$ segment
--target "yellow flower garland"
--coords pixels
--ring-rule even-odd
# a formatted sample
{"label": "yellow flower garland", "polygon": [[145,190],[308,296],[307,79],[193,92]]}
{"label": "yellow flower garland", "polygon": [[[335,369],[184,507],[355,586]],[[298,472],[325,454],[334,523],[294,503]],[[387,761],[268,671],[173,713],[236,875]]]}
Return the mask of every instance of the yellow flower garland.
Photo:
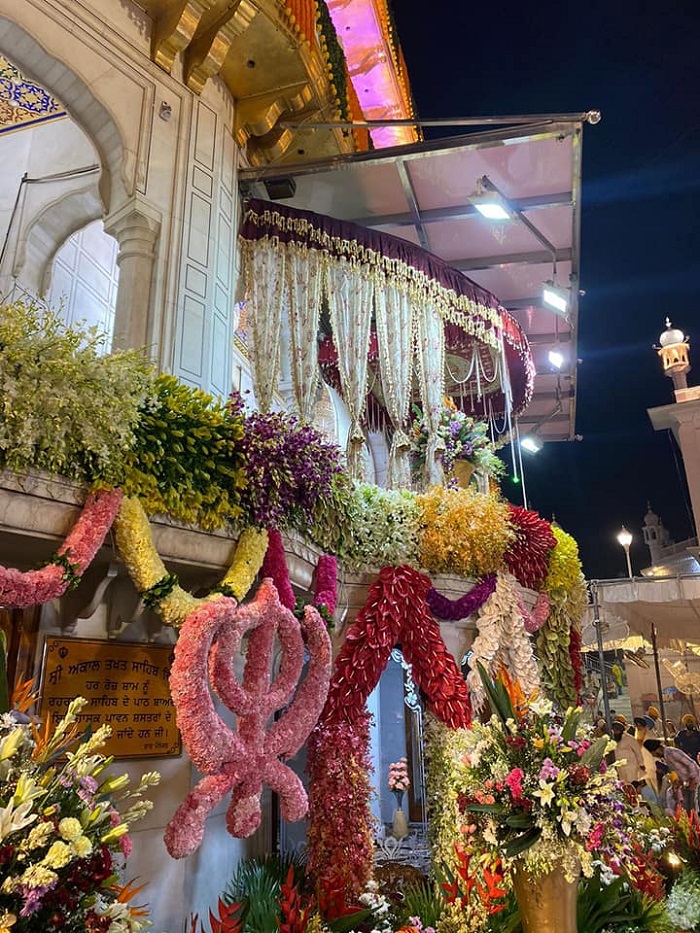
{"label": "yellow flower garland", "polygon": [[573,537],[556,525],[552,525],[552,530],[557,542],[549,557],[549,571],[543,587],[545,591],[551,594],[561,590],[567,592],[579,584],[582,568],[577,544]]}
{"label": "yellow flower garland", "polygon": [[[114,524],[117,546],[129,574],[137,590],[145,593],[169,575],[154,546],[149,521],[141,503],[137,498],[125,497]],[[267,548],[268,538],[267,531],[249,527],[240,536],[231,564],[220,585],[231,590],[237,599],[241,600],[249,590],[262,564]],[[202,598],[196,598],[176,584],[171,591],[156,604],[155,608],[166,624],[179,628],[188,616],[203,602],[221,598],[221,593],[214,593]]]}

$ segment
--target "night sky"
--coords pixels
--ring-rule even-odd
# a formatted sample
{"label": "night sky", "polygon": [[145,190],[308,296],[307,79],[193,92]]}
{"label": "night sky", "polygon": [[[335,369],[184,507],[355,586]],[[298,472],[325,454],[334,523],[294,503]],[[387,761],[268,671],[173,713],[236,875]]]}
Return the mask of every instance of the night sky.
{"label": "night sky", "polygon": [[[650,563],[640,536],[648,499],[677,542],[694,534],[680,458],[670,435],[653,431],[645,409],[673,402],[671,381],[663,375],[654,349],[667,317],[692,337],[700,335],[700,14],[697,0],[608,0],[583,3],[558,2],[463,4],[456,0],[394,0],[393,7],[420,117],[602,111],[602,122],[584,128],[581,286],[586,292],[580,303],[577,431],[585,438],[579,443],[549,444],[535,457],[527,456],[526,479],[530,507],[555,520],[578,540],[587,576],[594,579],[625,575],[624,553],[614,538],[623,522],[636,536],[630,554],[636,572]],[[690,384],[700,383],[700,338],[691,350]],[[428,139],[448,134],[441,130],[425,132]]]}

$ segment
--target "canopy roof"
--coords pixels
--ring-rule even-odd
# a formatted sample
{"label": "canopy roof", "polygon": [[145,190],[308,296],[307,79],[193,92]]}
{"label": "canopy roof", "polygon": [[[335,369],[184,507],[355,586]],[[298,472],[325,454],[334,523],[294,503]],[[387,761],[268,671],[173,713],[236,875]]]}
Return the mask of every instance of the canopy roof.
{"label": "canopy roof", "polygon": [[603,620],[613,623],[616,618],[626,622],[630,632],[650,638],[652,624],[656,624],[658,643],[663,646],[676,647],[678,642],[700,644],[700,575],[664,578],[636,578],[632,580],[608,581],[594,583]]}
{"label": "canopy roof", "polygon": [[[275,199],[275,181],[293,178],[296,186],[293,197],[276,197],[289,207],[317,212],[397,236],[430,251],[493,295],[517,319],[531,342],[537,370],[532,401],[520,420],[522,433],[536,433],[544,440],[573,439],[575,428],[579,247],[581,138],[583,114],[542,120],[535,123],[368,153],[358,153],[321,162],[241,171],[241,180],[248,195]],[[514,216],[504,223],[483,219],[469,200],[483,175],[506,197]],[[542,283],[555,277],[560,285],[571,286],[570,312],[566,320],[543,305]],[[548,362],[548,351],[556,346],[565,358],[560,371]]]}

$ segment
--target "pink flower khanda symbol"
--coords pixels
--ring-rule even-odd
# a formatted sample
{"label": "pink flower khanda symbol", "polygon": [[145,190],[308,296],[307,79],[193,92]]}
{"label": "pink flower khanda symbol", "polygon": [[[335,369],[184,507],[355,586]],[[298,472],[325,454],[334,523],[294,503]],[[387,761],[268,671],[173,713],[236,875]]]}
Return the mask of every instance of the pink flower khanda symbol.
{"label": "pink flower khanda symbol", "polygon": [[[280,796],[281,816],[288,821],[300,820],[307,812],[308,800],[298,776],[279,759],[292,757],[305,742],[319,717],[328,693],[331,668],[331,643],[324,621],[314,607],[306,606],[302,623],[283,605],[271,580],[264,579],[253,602],[240,606],[228,596],[204,603],[188,617],[180,633],[170,677],[170,687],[183,742],[193,764],[205,775],[188,795],[165,830],[165,844],[172,857],[181,858],[197,850],[203,838],[205,817],[229,791],[232,795],[226,820],[228,830],[235,837],[251,836],[261,821],[260,799],[264,782]],[[237,718],[237,731],[228,726],[216,712],[208,681],[215,693]],[[248,643],[242,684],[237,681],[232,664],[246,634]],[[277,675],[271,678],[274,642],[278,640],[282,657]],[[305,680],[299,685],[304,658],[304,642],[310,658]],[[284,709],[283,713],[267,727],[274,713]]]}

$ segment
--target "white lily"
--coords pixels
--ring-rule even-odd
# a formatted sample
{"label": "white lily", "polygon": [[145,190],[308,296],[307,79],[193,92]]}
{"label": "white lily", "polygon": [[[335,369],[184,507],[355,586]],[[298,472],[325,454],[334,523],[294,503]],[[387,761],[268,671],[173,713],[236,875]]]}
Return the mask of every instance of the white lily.
{"label": "white lily", "polygon": [[38,814],[32,811],[33,802],[30,798],[17,806],[16,807],[12,799],[5,808],[0,807],[0,843],[12,833],[22,829],[29,825],[36,819]]}

